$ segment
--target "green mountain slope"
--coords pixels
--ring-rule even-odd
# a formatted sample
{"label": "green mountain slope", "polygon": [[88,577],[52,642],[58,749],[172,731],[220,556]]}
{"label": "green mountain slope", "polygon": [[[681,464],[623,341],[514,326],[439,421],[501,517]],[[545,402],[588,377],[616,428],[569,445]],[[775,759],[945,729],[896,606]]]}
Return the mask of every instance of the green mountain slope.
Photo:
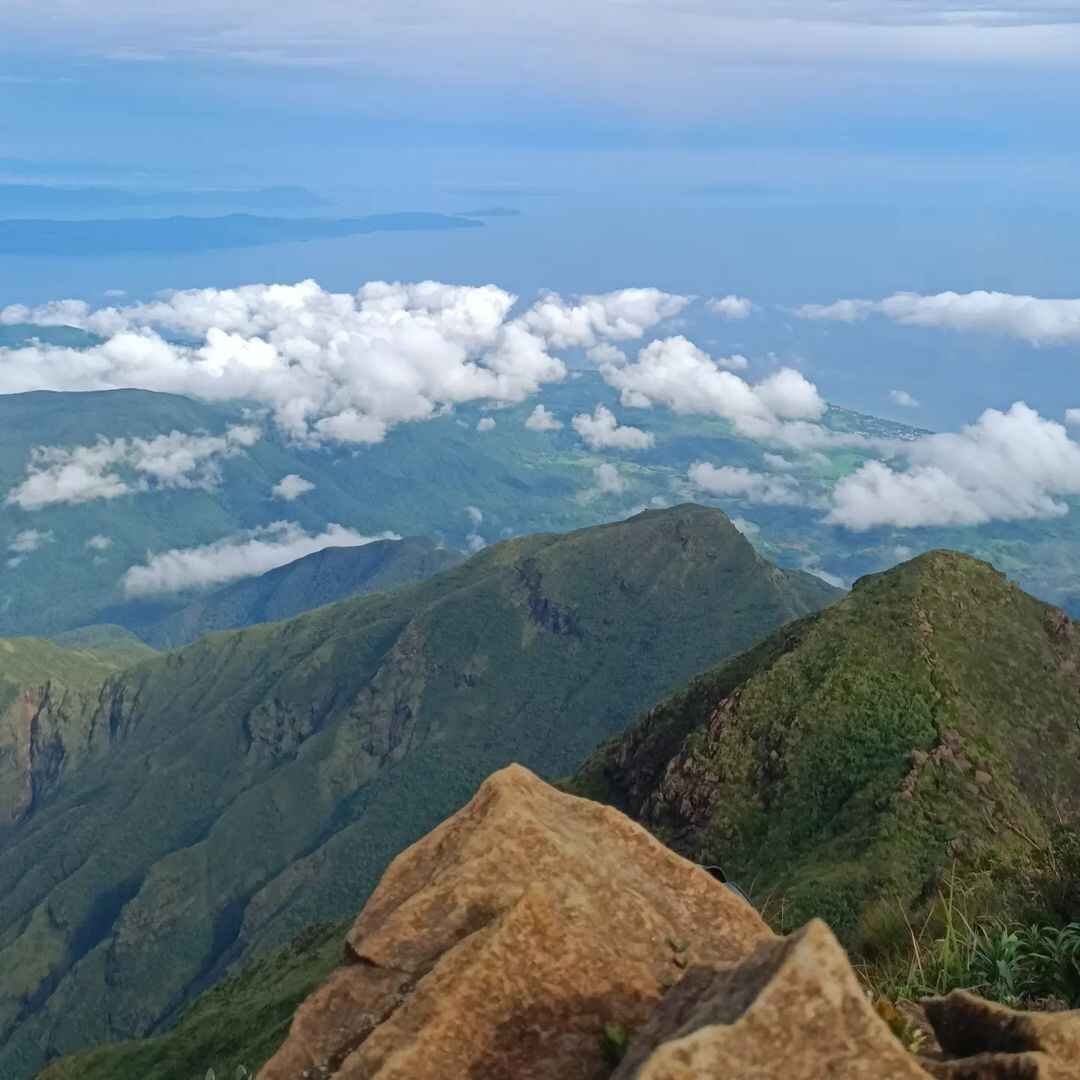
{"label": "green mountain slope", "polygon": [[[725,420],[625,408],[596,372],[587,371],[544,390],[542,402],[565,425],[561,430],[540,432],[524,427],[536,400],[492,413],[472,406],[391,430],[383,443],[369,447],[295,445],[264,420],[262,438],[253,446],[217,462],[214,485],[129,493],[117,498],[25,509],[3,500],[26,477],[33,448],[91,446],[100,438],[147,438],[172,432],[221,434],[229,425],[254,422],[241,405],[212,405],[166,394],[132,391],[0,395],[0,547],[7,549],[31,529],[42,536],[38,548],[23,555],[15,573],[0,564],[0,635],[49,635],[99,622],[144,627],[200,599],[196,593],[164,594],[135,602],[122,591],[123,574],[153,553],[203,546],[286,520],[314,535],[333,522],[367,535],[435,536],[451,549],[527,533],[569,530],[627,517],[641,507],[694,499],[717,505],[748,530],[762,555],[784,567],[822,569],[847,581],[892,565],[907,552],[943,547],[969,552],[994,563],[1031,592],[1056,603],[1080,605],[1080,511],[1048,519],[940,529],[880,529],[858,534],[825,523],[818,501],[838,478],[857,468],[871,451],[841,445],[802,463],[798,476],[807,506],[769,505],[733,497],[707,499],[689,485],[687,469],[698,461],[769,472],[768,446],[739,436]],[[585,447],[569,420],[599,403],[611,408],[621,422],[642,425],[657,439],[653,448],[633,452],[595,451]],[[822,422],[833,431],[900,440],[918,436],[915,429],[832,407]],[[274,487],[289,474],[299,475],[315,487],[290,503],[274,497]],[[603,464],[616,466],[625,490],[600,490],[594,470]],[[477,431],[480,418],[497,419],[493,430]],[[121,466],[117,475],[130,482],[139,479]],[[484,516],[476,526],[474,508]]]}
{"label": "green mountain slope", "polygon": [[398,541],[384,540],[353,548],[327,548],[252,579],[243,580],[196,600],[180,610],[138,630],[143,638],[159,648],[170,648],[189,644],[207,633],[285,619],[343,599],[421,581],[462,561],[463,556],[425,538],[409,538]]}
{"label": "green mountain slope", "polygon": [[73,641],[67,647],[40,638],[0,639],[0,831],[27,815],[57,784],[65,767],[80,762],[107,738],[102,729],[84,724],[84,715],[97,708],[104,679],[153,651],[142,645],[122,648],[104,647],[101,639]]}
{"label": "green mountain slope", "polygon": [[210,1067],[224,1080],[232,1080],[240,1066],[251,1075],[274,1054],[287,1033],[297,1006],[339,966],[349,921],[336,924],[314,924],[286,946],[251,962],[242,971],[200,995],[172,1029],[159,1036],[102,1046],[65,1057],[42,1070],[38,1080],[203,1080]]}
{"label": "green mountain slope", "polygon": [[810,575],[780,571],[763,560],[720,512],[688,505],[566,535],[541,535],[505,542],[420,585],[334,604],[294,620],[214,635],[110,679],[83,724],[112,732],[111,750],[66,776],[60,793],[0,840],[0,1075],[27,1076],[46,1056],[156,1029],[238,957],[290,939],[308,923],[353,913],[392,856],[464,802],[490,771],[514,759],[550,776],[567,773],[601,740],[623,729],[632,714],[724,655],[736,652],[789,619],[819,608],[837,592]]}
{"label": "green mountain slope", "polygon": [[1032,599],[984,562],[936,551],[858,583],[850,595],[818,616],[796,622],[742,656],[697,680],[596,753],[574,780],[576,789],[622,806],[684,854],[721,865],[786,927],[820,914],[857,946],[870,948],[883,923],[919,910],[954,867],[957,879],[980,892],[982,910],[1022,915],[1033,888],[1052,860],[1056,833],[1080,825],[1080,631],[1062,612]]}

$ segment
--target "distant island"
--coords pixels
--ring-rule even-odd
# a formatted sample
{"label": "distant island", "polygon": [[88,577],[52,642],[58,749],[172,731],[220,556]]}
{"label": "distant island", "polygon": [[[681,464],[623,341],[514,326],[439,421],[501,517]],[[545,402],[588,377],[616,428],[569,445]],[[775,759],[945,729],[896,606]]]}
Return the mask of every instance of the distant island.
{"label": "distant island", "polygon": [[32,256],[94,256],[137,253],[147,254],[189,252],[312,240],[388,231],[444,230],[484,227],[482,222],[472,218],[422,212],[404,212],[343,219],[308,218],[292,219],[240,214],[212,217],[175,216],[166,218],[99,220],[56,220],[20,219],[0,221],[0,254]]}

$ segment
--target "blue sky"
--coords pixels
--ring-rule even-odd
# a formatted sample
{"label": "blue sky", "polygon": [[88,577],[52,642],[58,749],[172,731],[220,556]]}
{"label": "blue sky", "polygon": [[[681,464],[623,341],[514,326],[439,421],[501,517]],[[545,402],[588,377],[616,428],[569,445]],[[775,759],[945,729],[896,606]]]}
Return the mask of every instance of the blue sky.
{"label": "blue sky", "polygon": [[[469,233],[390,236],[190,255],[89,260],[0,259],[0,306],[76,295],[101,304],[110,289],[144,297],[157,290],[317,278],[330,289],[350,290],[370,278],[498,284],[529,298],[542,288],[583,293],[641,284],[697,295],[747,294],[760,306],[754,320],[717,342],[803,366],[833,401],[938,427],[955,426],[1024,397],[1050,416],[1075,397],[1075,343],[1042,347],[998,333],[913,328],[878,318],[856,324],[792,322],[786,308],[836,299],[983,289],[1047,297],[1075,295],[1080,64],[1080,3],[917,0],[549,0],[543,5],[425,0],[313,0],[298,6],[251,0],[138,3],[128,0],[6,0],[0,11],[0,180],[155,188],[305,184],[332,198],[331,213],[514,206],[524,214]],[[899,385],[921,401],[918,411],[897,406],[888,392]]]}
{"label": "blue sky", "polygon": [[[1080,4],[950,4],[929,0],[737,0],[703,3],[692,0],[555,0],[532,9],[484,0],[344,3],[330,0],[283,6],[261,0],[144,4],[123,0],[8,0],[0,11],[0,87],[7,102],[0,125],[0,168],[9,176],[123,178],[126,182],[228,184],[263,179],[322,184],[328,179],[379,187],[480,183],[557,186],[566,173],[577,187],[681,187],[722,183],[799,184],[812,193],[889,193],[901,173],[913,197],[957,192],[981,181],[981,196],[1063,198],[1077,175],[1075,106],[1080,88]],[[629,153],[645,163],[629,173],[617,163]]]}

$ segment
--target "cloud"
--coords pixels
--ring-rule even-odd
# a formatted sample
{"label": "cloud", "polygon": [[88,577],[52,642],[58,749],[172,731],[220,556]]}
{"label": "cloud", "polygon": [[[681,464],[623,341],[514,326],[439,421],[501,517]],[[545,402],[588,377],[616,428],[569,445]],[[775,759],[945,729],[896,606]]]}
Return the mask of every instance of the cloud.
{"label": "cloud", "polygon": [[733,526],[746,537],[752,541],[760,535],[761,531],[760,526],[749,520],[741,516],[737,516],[730,519]]}
{"label": "cloud", "polygon": [[476,426],[476,431],[483,433],[493,430],[496,426],[496,422],[494,418],[488,417],[483,417],[478,422]]}
{"label": "cloud", "polygon": [[86,548],[99,553],[109,550],[113,545],[113,540],[109,537],[102,534],[96,534],[88,539],[85,544]]}
{"label": "cloud", "polygon": [[287,474],[272,489],[272,498],[290,502],[315,489],[316,485],[310,481],[296,474]]}
{"label": "cloud", "polygon": [[50,531],[41,531],[34,529],[27,529],[16,534],[8,544],[8,550],[17,555],[25,555],[35,552],[45,544],[53,541],[55,535]]}
{"label": "cloud", "polygon": [[725,361],[717,361],[683,336],[653,341],[639,352],[636,362],[620,366],[609,364],[600,368],[605,380],[620,392],[623,406],[641,408],[663,405],[677,413],[710,415],[729,420],[738,432],[752,438],[777,437],[788,421],[815,421],[825,413],[826,405],[814,385],[798,372],[789,368],[782,369],[753,385],[724,368]]}
{"label": "cloud", "polygon": [[269,407],[280,430],[297,442],[377,443],[397,424],[426,420],[453,406],[470,402],[519,403],[546,384],[566,378],[567,366],[550,350],[640,338],[658,322],[682,310],[690,300],[654,289],[630,289],[572,300],[548,293],[517,317],[510,315],[517,297],[493,285],[470,287],[429,282],[407,283],[369,282],[354,294],[330,293],[311,280],[292,285],[251,285],[233,289],[186,290],[146,304],[92,309],[83,301],[64,300],[33,308],[12,306],[0,313],[0,321],[72,325],[105,337],[104,343],[82,350],[37,343],[0,352],[0,394],[38,389],[94,390],[130,387],[181,394],[214,401],[247,400]]}
{"label": "cloud", "polygon": [[580,435],[587,446],[592,450],[607,449],[636,450],[650,448],[655,444],[655,436],[638,428],[630,426],[620,426],[612,412],[601,404],[597,404],[592,416],[585,414],[574,415],[571,422],[573,429]]}
{"label": "cloud", "polygon": [[1072,426],[1080,426],[1080,408],[1071,408],[1066,410],[1065,415],[1065,424]]}
{"label": "cloud", "polygon": [[896,405],[905,408],[918,408],[921,403],[907,391],[900,389],[893,389],[889,391],[889,399]]}
{"label": "cloud", "polygon": [[615,465],[608,463],[604,463],[595,467],[592,471],[593,482],[591,486],[579,492],[576,500],[585,505],[600,496],[616,496],[624,494],[628,488],[628,484]]}
{"label": "cloud", "polygon": [[809,560],[803,562],[802,569],[814,576],[837,588],[846,589],[848,586],[846,581],[841,577],[825,570],[814,560]]}
{"label": "cloud", "polygon": [[743,467],[723,466],[718,467],[706,462],[697,462],[690,466],[687,473],[689,481],[697,488],[711,495],[742,498],[751,503],[771,505],[806,505],[810,500],[791,475],[774,475],[754,472]]}
{"label": "cloud", "polygon": [[484,518],[483,512],[476,506],[470,505],[465,507],[465,512],[474,527],[478,527],[483,522]]}
{"label": "cloud", "polygon": [[1053,345],[1080,341],[1080,299],[1051,299],[982,290],[963,294],[950,291],[929,295],[902,291],[882,300],[843,299],[828,305],[805,305],[797,309],[797,314],[806,319],[857,322],[876,314],[905,325],[971,331],[1001,333],[1038,345]]}
{"label": "cloud", "polygon": [[754,306],[750,300],[736,295],[728,295],[723,297],[709,300],[706,305],[709,310],[722,318],[732,320],[741,320],[747,318],[753,310]]}
{"label": "cloud", "polygon": [[538,404],[526,420],[525,427],[535,431],[554,431],[562,429],[564,425],[542,404]]}
{"label": "cloud", "polygon": [[543,295],[524,316],[522,320],[527,327],[556,348],[578,347],[592,348],[606,342],[636,339],[662,321],[678,314],[691,302],[689,297],[670,294],[654,288],[634,288],[606,294],[583,296],[576,302],[566,302],[557,292]]}
{"label": "cloud", "polygon": [[93,445],[69,447],[37,447],[31,451],[26,478],[7,494],[6,502],[26,510],[36,510],[50,505],[83,503],[100,499],[113,499],[131,493],[180,488],[211,488],[219,481],[219,462],[252,446],[260,437],[259,428],[248,425],[233,425],[221,436],[187,434],[176,431],[149,439],[133,438],[101,439]]}
{"label": "cloud", "polygon": [[895,453],[905,463],[903,468],[878,460],[868,462],[835,485],[827,521],[857,532],[886,525],[905,528],[921,526],[977,525],[996,520],[1005,521],[1062,516],[1069,511],[1062,497],[1080,494],[1080,444],[1070,439],[1064,425],[1044,418],[1024,403],[1015,403],[1006,413],[989,408],[976,422],[957,433],[938,434],[896,444]]}
{"label": "cloud", "polygon": [[401,538],[390,532],[368,537],[332,522],[319,534],[310,534],[294,522],[280,521],[199,547],[174,549],[148,556],[145,564],[131,567],[124,575],[121,582],[125,595],[131,598],[140,598],[218,586],[244,578],[257,576],[326,548],[363,546],[376,540]]}

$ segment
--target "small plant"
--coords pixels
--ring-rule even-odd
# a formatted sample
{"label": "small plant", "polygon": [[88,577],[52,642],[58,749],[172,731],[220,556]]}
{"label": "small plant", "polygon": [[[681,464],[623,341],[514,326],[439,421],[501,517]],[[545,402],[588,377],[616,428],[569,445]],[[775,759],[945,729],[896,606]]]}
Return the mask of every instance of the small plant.
{"label": "small plant", "polygon": [[630,1037],[626,1028],[618,1023],[613,1022],[605,1025],[601,1037],[603,1053],[607,1062],[613,1067],[617,1066],[622,1060],[626,1053],[629,1043]]}
{"label": "small plant", "polygon": [[1080,1006],[1080,924],[1072,923],[1063,927],[1030,926],[1019,933],[1027,976],[1027,997],[1056,998],[1070,1007]]}

